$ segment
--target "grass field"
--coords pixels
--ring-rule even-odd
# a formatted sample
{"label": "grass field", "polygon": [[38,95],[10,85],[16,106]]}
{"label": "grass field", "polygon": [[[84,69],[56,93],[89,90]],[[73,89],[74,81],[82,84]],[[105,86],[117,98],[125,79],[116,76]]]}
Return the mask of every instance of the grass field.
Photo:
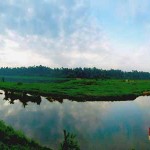
{"label": "grass field", "polygon": [[43,83],[26,83],[6,82],[0,82],[0,88],[2,89],[15,90],[20,91],[24,91],[26,92],[44,95],[50,95],[62,97],[69,97],[75,99],[91,99],[91,100],[95,98],[98,99],[109,97],[111,98],[116,97],[134,96],[138,96],[143,95],[143,91],[147,96],[149,94],[150,88],[150,80],[126,80],[128,81],[122,80],[109,80],[81,79],[73,79],[71,80],[62,82],[58,83],[59,82]]}
{"label": "grass field", "polygon": [[51,83],[56,82],[54,83],[59,82],[57,83],[62,82],[68,81],[71,79],[67,78],[52,78],[45,76],[0,76],[0,80],[1,82],[3,77],[6,83],[7,82],[16,82],[31,83]]}

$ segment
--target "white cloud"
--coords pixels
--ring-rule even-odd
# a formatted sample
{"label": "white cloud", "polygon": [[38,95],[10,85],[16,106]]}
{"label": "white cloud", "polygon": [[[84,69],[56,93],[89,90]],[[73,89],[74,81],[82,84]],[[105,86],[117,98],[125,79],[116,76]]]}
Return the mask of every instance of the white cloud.
{"label": "white cloud", "polygon": [[[95,21],[95,23],[85,25],[81,28],[76,27],[76,28],[72,34],[66,35],[61,34],[58,38],[49,37],[49,38],[42,36],[32,35],[28,35],[24,36],[20,35],[16,32],[12,32],[11,30],[7,30],[6,35],[1,35],[0,40],[3,40],[3,45],[1,48],[1,52],[3,52],[1,59],[5,59],[1,65],[7,65],[18,66],[22,65],[26,66],[28,65],[39,64],[46,65],[52,67],[63,67],[61,66],[68,67],[92,67],[96,66],[101,68],[102,67],[107,67],[108,64],[105,58],[110,59],[114,54],[114,50],[112,53],[110,50],[112,48],[110,43],[105,34],[102,30],[101,27],[97,26]],[[112,65],[116,66],[116,59],[112,60]],[[81,24],[78,25],[81,27]]]}
{"label": "white cloud", "polygon": [[16,33],[8,30],[6,35],[1,35],[0,38],[0,42],[1,40],[3,44],[0,47],[0,65],[3,66],[26,66],[38,64],[38,65],[42,64],[45,65],[51,62],[47,59],[39,54],[34,52],[29,48],[28,43],[28,39],[27,39],[24,37],[20,36]]}
{"label": "white cloud", "polygon": [[[0,66],[19,66],[38,65],[40,64],[52,67],[95,67],[107,69],[111,68],[128,70],[137,69],[144,70],[148,69],[147,61],[148,57],[144,57],[144,53],[148,54],[148,46],[144,47],[140,45],[136,46],[130,42],[132,37],[134,38],[134,31],[131,30],[130,35],[124,33],[129,30],[129,26],[122,34],[111,31],[113,25],[123,31],[126,26],[118,26],[114,23],[112,18],[107,22],[109,29],[104,26],[103,21],[101,24],[101,17],[107,21],[107,17],[119,17],[126,22],[134,20],[139,14],[142,15],[148,11],[149,5],[148,0],[144,0],[141,4],[140,0],[134,1],[129,0],[122,2],[118,1],[116,2],[110,0],[102,1],[93,0],[87,3],[87,0],[74,1],[64,0],[59,1],[54,0],[36,1],[37,0],[26,1],[20,0],[2,1],[0,0],[1,4],[0,9],[0,22],[1,20],[0,29]],[[118,36],[115,40],[109,33],[110,31],[116,34]],[[121,41],[121,37],[124,40],[124,34],[128,35],[126,41]],[[147,21],[147,26],[145,30],[149,29],[149,22]],[[108,12],[110,15],[106,16]]]}

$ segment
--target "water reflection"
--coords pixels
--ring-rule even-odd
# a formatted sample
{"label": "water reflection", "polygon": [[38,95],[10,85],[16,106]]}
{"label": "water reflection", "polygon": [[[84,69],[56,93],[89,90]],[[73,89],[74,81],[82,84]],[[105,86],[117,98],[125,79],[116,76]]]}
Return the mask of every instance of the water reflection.
{"label": "water reflection", "polygon": [[28,102],[32,102],[38,104],[36,105],[40,105],[41,101],[41,97],[39,96],[34,95],[30,95],[24,92],[23,93],[21,92],[7,91],[8,90],[4,91],[5,96],[4,99],[4,100],[9,101],[10,104],[14,104],[15,99],[16,100],[19,100],[23,105],[24,109],[25,108]]}
{"label": "water reflection", "polygon": [[6,96],[6,94],[2,94],[0,97],[0,118],[17,129],[21,129],[29,136],[36,139],[36,140],[45,145],[48,145],[56,149],[58,144],[62,139],[63,133],[63,129],[67,129],[66,130],[76,134],[82,149],[90,150],[92,149],[96,150],[103,149],[113,149],[117,150],[124,149],[149,149],[150,145],[150,142],[147,137],[148,133],[148,129],[150,126],[150,97],[138,97],[135,101],[115,102],[89,102],[81,103],[64,100],[62,104],[60,102],[52,100],[53,103],[51,103],[43,97],[41,97],[40,105],[36,105],[31,101],[27,101],[28,105],[26,105],[25,110],[22,106],[21,101],[17,100],[13,100],[14,105],[10,105],[10,95],[7,101],[3,100]]}
{"label": "water reflection", "polygon": [[61,103],[63,103],[63,99],[60,97],[61,98],[57,97],[57,99],[49,96],[50,97],[46,97],[46,98],[49,102],[53,102],[57,101]]}

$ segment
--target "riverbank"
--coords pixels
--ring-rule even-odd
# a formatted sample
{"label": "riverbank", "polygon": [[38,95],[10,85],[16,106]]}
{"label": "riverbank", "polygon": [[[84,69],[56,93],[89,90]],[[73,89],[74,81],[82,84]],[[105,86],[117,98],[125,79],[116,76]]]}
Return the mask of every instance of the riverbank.
{"label": "riverbank", "polygon": [[82,101],[91,100],[91,101],[98,100],[132,100],[139,96],[144,95],[149,95],[150,93],[150,80],[108,80],[82,79],[73,79],[71,80],[59,83],[58,82],[54,83],[28,83],[4,82],[0,82],[0,89],[7,90],[22,92],[39,95],[50,97],[58,98],[68,98],[72,100]]}
{"label": "riverbank", "polygon": [[[5,150],[53,150],[47,147],[42,146],[33,140],[26,137],[21,131],[17,131],[12,128],[12,127],[7,125],[2,121],[0,119],[0,149]],[[74,134],[70,133],[65,130],[64,131],[64,139],[60,144],[59,148],[60,150],[64,150],[69,148],[73,150],[80,150],[80,148]]]}
{"label": "riverbank", "polygon": [[0,121],[0,149],[6,149],[10,150],[8,149],[14,150],[12,149],[17,150],[36,150],[34,149],[41,150],[51,150],[51,149],[40,145],[36,142],[33,140],[29,139],[26,137],[25,137],[23,133],[19,131],[15,131],[12,127],[5,125],[6,124],[2,121]]}

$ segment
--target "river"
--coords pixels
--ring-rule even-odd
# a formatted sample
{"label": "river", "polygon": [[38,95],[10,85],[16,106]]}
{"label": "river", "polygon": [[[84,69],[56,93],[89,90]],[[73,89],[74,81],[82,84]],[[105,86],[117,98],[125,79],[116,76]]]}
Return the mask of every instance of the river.
{"label": "river", "polygon": [[4,98],[5,96],[3,91],[1,91],[0,100],[0,119],[10,125],[15,129],[23,131],[27,136],[36,140],[41,144],[48,146],[52,148],[57,149],[59,144],[63,138],[63,128],[70,132],[76,134],[81,150],[98,150],[102,149],[107,150],[124,150],[133,148],[137,150],[146,149],[150,149],[150,143],[148,135],[148,130],[150,126],[150,97],[139,97],[133,101],[126,101],[104,102],[81,102],[71,101],[64,99],[62,103],[57,101],[51,102],[46,99],[47,98],[41,97],[40,103],[27,102],[25,106],[20,100],[15,100],[11,101],[10,99],[5,100]]}

